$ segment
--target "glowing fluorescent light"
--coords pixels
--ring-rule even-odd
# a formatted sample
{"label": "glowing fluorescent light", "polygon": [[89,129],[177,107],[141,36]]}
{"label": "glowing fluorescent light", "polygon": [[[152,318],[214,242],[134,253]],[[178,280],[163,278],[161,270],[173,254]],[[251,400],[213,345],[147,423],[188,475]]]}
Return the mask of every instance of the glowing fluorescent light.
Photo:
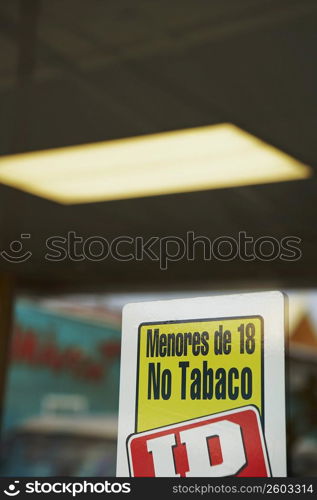
{"label": "glowing fluorescent light", "polygon": [[9,156],[0,158],[0,182],[19,189],[65,204],[92,202],[212,189],[292,180],[306,178],[310,175],[310,169],[302,163],[231,124],[220,124],[211,126],[105,142]]}

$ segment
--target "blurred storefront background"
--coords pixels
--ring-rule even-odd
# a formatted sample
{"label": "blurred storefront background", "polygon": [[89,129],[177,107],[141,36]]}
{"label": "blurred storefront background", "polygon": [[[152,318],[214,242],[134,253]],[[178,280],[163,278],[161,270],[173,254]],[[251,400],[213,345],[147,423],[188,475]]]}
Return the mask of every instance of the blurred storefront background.
{"label": "blurred storefront background", "polygon": [[120,317],[104,311],[98,315],[97,311],[73,308],[70,302],[68,311],[66,307],[55,310],[32,301],[19,300],[16,305],[4,415],[2,475],[34,475],[38,476],[63,475],[113,475],[115,462],[119,380],[120,331]]}
{"label": "blurred storefront background", "polygon": [[[115,475],[118,400],[119,388],[121,309],[126,302],[208,294],[212,293],[175,292],[174,294],[141,294],[91,295],[20,299],[16,302],[4,415],[1,451],[1,476],[52,476],[57,475],[80,476],[96,476]],[[308,292],[289,292],[289,332],[287,340],[287,411],[289,475],[304,476],[317,475],[317,292],[313,290]]]}

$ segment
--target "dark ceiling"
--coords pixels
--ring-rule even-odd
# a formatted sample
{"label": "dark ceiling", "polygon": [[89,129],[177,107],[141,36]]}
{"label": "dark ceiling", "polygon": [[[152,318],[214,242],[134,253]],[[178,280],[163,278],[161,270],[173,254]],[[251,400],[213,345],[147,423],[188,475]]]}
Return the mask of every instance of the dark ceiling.
{"label": "dark ceiling", "polygon": [[[168,0],[153,1],[128,0],[2,0],[0,7],[0,149],[3,154],[90,142],[229,121],[234,123],[317,169],[316,137],[317,97],[316,90],[317,4],[315,0]],[[0,248],[5,249],[23,233],[31,233],[31,239],[24,244],[34,254],[27,263],[11,264],[0,258],[1,269],[15,275],[21,287],[51,290],[165,288],[190,287],[301,287],[317,285],[316,251],[317,247],[316,202],[316,179],[304,181],[73,206],[62,206],[0,185]],[[110,240],[119,235],[168,236],[184,236],[188,230],[215,239],[223,234],[236,237],[240,230],[254,236],[271,235],[279,239],[288,235],[302,237],[302,258],[295,262],[244,262],[238,259],[228,262],[204,262],[200,254],[194,262],[181,261],[172,263],[166,271],[161,271],[157,262],[117,262],[109,258],[102,262],[72,261],[53,263],[45,261],[45,239],[52,235],[64,236],[70,230],[82,236],[101,235]]]}

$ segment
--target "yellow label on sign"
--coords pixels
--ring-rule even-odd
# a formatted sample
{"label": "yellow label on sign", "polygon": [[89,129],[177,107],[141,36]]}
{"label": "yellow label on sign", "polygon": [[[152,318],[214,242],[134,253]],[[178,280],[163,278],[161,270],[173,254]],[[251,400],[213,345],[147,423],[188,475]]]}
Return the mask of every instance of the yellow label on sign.
{"label": "yellow label on sign", "polygon": [[136,432],[142,431],[182,421],[249,405],[255,405],[263,418],[264,405],[263,334],[263,320],[260,315],[250,317],[241,317],[185,321],[175,321],[141,324],[139,329],[137,389],[136,418]]}

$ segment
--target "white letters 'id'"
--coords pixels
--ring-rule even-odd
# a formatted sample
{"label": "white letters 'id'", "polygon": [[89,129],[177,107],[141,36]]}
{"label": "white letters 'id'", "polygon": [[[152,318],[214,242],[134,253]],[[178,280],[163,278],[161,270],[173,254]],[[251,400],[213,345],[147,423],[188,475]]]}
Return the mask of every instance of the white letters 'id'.
{"label": "white letters 'id'", "polygon": [[[187,477],[223,477],[236,475],[243,467],[246,463],[246,459],[240,425],[229,421],[221,421],[193,428],[180,432],[181,442],[186,446],[189,470],[186,474]],[[152,453],[156,477],[180,477],[176,472],[173,452],[173,448],[176,444],[175,436],[173,433],[153,439],[147,441],[147,450]],[[218,437],[220,444],[222,456],[222,462],[216,465],[212,465],[212,458],[209,453],[208,440],[213,437]]]}

